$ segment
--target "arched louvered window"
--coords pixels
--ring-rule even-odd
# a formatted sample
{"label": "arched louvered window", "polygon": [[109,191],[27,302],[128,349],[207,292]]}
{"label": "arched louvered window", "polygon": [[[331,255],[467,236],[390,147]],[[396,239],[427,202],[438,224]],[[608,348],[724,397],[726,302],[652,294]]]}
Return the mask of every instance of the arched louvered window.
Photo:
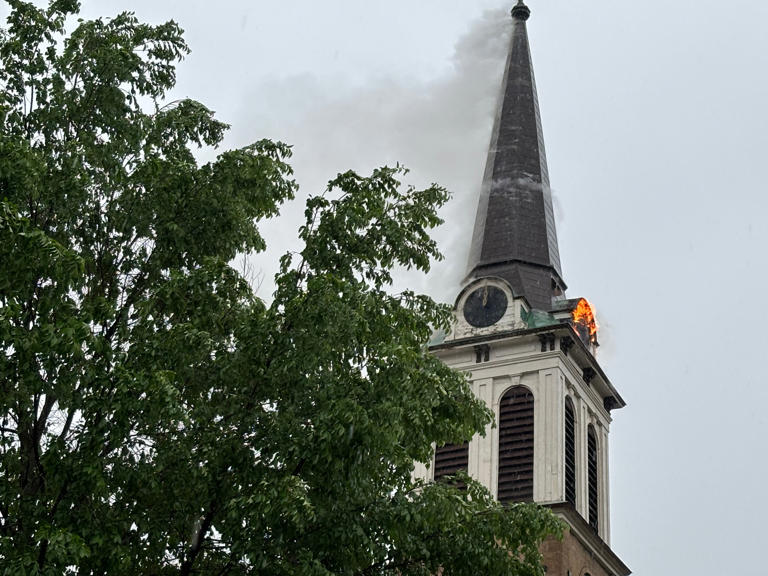
{"label": "arched louvered window", "polygon": [[525,501],[533,501],[534,434],[534,396],[528,388],[518,385],[506,392],[500,401],[499,434],[498,498],[500,502]]}
{"label": "arched louvered window", "polygon": [[587,460],[588,470],[588,496],[589,524],[597,531],[599,526],[598,520],[599,506],[598,495],[598,447],[596,434],[593,426],[591,424],[588,429],[588,444],[587,448],[588,456]]}
{"label": "arched louvered window", "polygon": [[448,444],[438,447],[435,452],[434,475],[434,480],[438,481],[445,477],[454,475],[460,471],[466,472],[468,468],[468,442],[461,444]]}
{"label": "arched louvered window", "polygon": [[575,414],[572,402],[569,398],[565,398],[565,417],[564,421],[565,435],[565,459],[564,463],[565,475],[565,501],[576,507],[576,469],[575,446]]}

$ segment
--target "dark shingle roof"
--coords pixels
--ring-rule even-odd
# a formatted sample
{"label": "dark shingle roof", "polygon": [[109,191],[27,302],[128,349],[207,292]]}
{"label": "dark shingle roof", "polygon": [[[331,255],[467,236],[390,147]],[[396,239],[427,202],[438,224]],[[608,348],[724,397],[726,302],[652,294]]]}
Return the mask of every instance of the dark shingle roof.
{"label": "dark shingle roof", "polygon": [[521,1],[513,10],[513,29],[510,50],[489,149],[470,252],[469,277],[499,276],[510,282],[517,296],[525,296],[534,307],[549,310],[556,285],[564,291],[561,272],[552,201],[537,96],[526,25],[530,11]]}

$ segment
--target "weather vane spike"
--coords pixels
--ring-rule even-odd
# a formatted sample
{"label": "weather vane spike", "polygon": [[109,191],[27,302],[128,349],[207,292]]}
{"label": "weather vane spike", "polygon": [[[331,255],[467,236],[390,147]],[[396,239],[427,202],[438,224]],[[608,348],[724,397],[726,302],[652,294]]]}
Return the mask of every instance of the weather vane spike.
{"label": "weather vane spike", "polygon": [[530,16],[531,12],[529,8],[525,5],[524,0],[518,0],[518,2],[512,10],[512,16],[516,19],[523,21],[527,21]]}

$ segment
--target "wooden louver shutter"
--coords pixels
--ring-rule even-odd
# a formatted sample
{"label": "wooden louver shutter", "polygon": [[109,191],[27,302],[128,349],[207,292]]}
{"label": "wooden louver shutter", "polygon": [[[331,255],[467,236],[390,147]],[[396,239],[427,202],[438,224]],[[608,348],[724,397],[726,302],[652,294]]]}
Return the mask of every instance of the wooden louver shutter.
{"label": "wooden louver shutter", "polygon": [[435,452],[434,475],[434,480],[438,481],[445,477],[455,475],[458,471],[462,471],[466,472],[468,468],[468,442],[461,444],[447,444],[437,448]]}
{"label": "wooden louver shutter", "polygon": [[510,388],[502,398],[500,403],[499,430],[498,498],[500,502],[523,501],[533,501],[534,431],[534,397],[530,390],[521,386]]}
{"label": "wooden louver shutter", "polygon": [[590,424],[588,431],[588,494],[589,524],[596,530],[598,530],[598,512],[599,508],[598,501],[598,462],[597,439],[593,428]]}
{"label": "wooden louver shutter", "polygon": [[565,501],[576,507],[576,470],[575,447],[575,418],[573,406],[570,399],[566,398],[565,405],[565,460],[564,464],[565,472]]}

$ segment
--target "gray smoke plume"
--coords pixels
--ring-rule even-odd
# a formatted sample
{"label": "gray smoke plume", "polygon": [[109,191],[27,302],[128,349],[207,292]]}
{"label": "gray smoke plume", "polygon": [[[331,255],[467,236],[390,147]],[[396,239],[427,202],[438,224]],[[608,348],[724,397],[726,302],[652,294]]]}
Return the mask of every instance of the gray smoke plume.
{"label": "gray smoke plume", "polygon": [[493,117],[511,31],[510,20],[505,10],[487,12],[471,25],[456,45],[449,69],[440,76],[425,80],[382,77],[357,86],[342,78],[321,78],[308,75],[278,78],[254,87],[243,103],[235,125],[234,139],[239,143],[251,142],[255,137],[272,137],[294,145],[293,163],[302,192],[295,204],[285,208],[279,219],[263,227],[270,249],[270,256],[260,255],[253,258],[255,267],[264,271],[265,281],[261,290],[261,297],[270,298],[276,254],[300,248],[294,234],[301,222],[306,194],[322,192],[328,179],[345,170],[353,169],[366,174],[379,165],[400,163],[411,169],[407,182],[421,188],[435,181],[452,191],[453,198],[442,214],[446,222],[435,234],[446,260],[438,263],[428,277],[414,272],[400,271],[396,277],[397,288],[407,287],[425,292],[442,301],[452,301],[464,274]]}

